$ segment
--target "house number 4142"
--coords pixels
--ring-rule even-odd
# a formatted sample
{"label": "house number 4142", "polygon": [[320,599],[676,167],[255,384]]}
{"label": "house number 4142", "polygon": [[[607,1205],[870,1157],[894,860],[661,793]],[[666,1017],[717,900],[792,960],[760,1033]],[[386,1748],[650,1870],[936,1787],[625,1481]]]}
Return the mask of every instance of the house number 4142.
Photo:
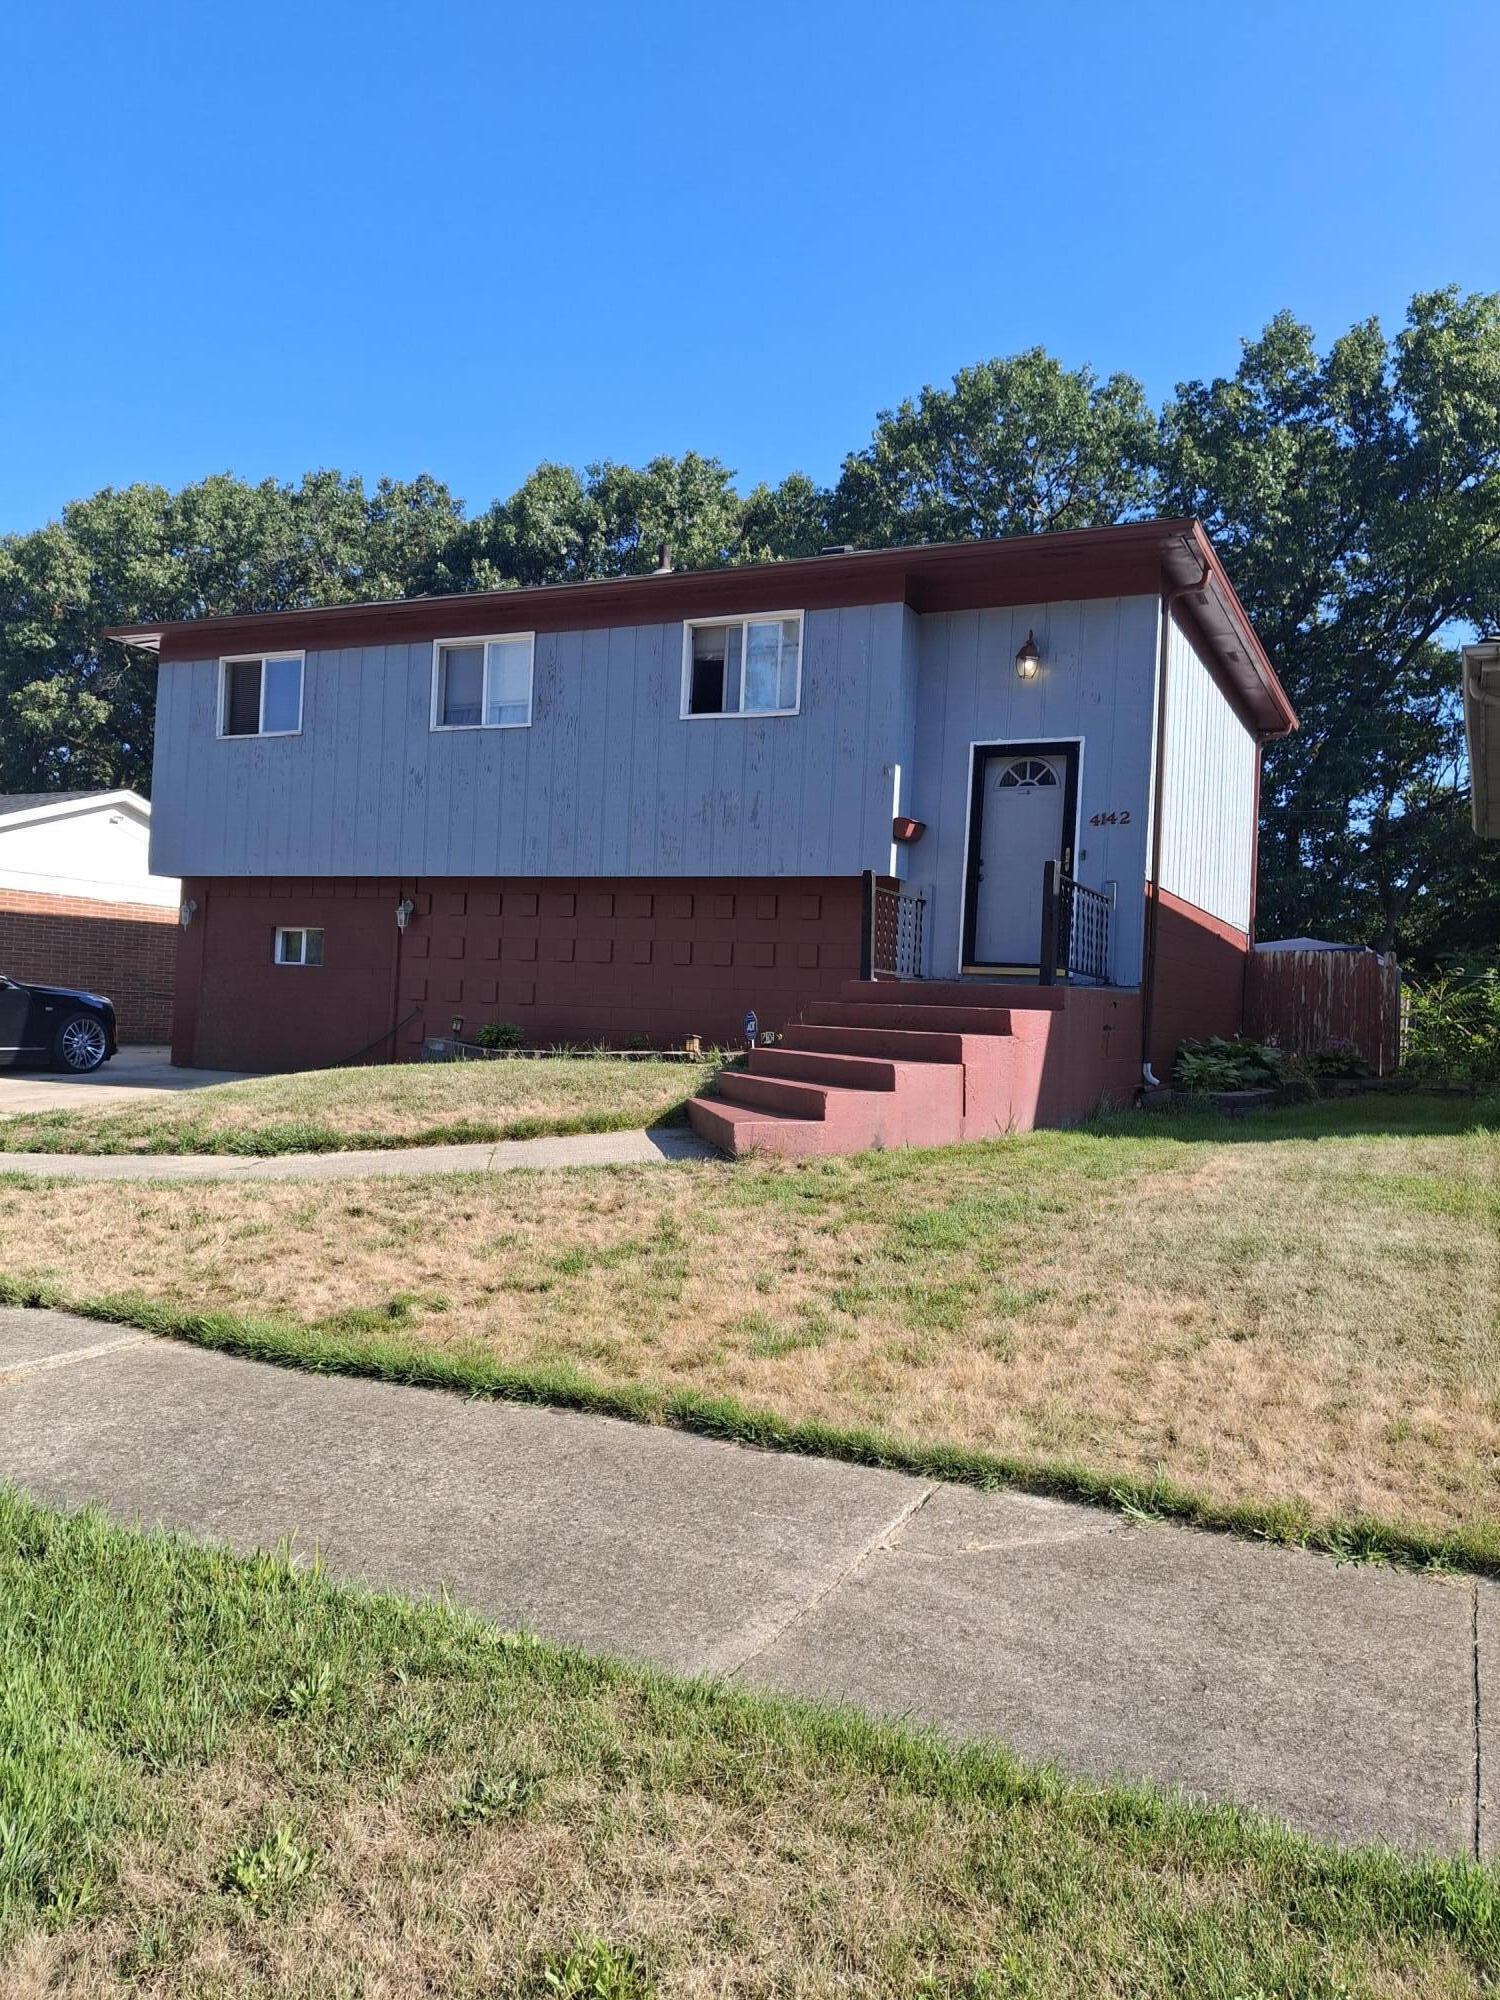
{"label": "house number 4142", "polygon": [[1096,827],[1111,825],[1128,825],[1132,819],[1129,809],[1097,812],[1090,817],[1089,825]]}

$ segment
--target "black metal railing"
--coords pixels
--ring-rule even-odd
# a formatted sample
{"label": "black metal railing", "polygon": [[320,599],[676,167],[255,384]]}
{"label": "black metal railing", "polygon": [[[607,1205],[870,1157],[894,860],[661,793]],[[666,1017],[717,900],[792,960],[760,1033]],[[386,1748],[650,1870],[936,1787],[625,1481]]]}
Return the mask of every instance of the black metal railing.
{"label": "black metal railing", "polygon": [[1110,925],[1114,901],[1113,894],[1087,887],[1063,872],[1060,862],[1051,859],[1044,867],[1039,981],[1044,985],[1080,980],[1099,985],[1110,985]]}
{"label": "black metal railing", "polygon": [[925,898],[894,878],[864,873],[864,914],[861,957],[861,978],[880,978],[921,979],[924,975]]}

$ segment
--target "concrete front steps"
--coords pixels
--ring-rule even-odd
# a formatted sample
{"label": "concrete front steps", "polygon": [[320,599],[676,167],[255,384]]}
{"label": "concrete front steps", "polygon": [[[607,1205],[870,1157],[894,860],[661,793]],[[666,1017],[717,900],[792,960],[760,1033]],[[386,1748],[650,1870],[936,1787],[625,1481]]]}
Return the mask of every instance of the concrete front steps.
{"label": "concrete front steps", "polygon": [[941,1145],[1027,1126],[1048,1028],[1066,996],[1053,989],[934,982],[850,981],[837,999],[812,1004],[776,1045],[752,1049],[746,1069],[721,1072],[713,1096],[691,1099],[688,1116],[695,1132],[733,1157],[755,1151],[793,1158],[845,1154],[873,1148]]}

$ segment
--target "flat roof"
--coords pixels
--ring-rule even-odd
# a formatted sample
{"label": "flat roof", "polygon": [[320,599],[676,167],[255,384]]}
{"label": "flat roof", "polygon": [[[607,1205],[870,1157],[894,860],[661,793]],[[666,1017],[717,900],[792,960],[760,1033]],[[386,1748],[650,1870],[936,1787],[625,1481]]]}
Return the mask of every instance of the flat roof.
{"label": "flat roof", "polygon": [[1463,690],[1465,733],[1471,780],[1471,810],[1475,832],[1484,837],[1500,839],[1500,637],[1493,637],[1463,648]]}
{"label": "flat roof", "polygon": [[1252,727],[1264,735],[1283,735],[1296,727],[1296,715],[1201,522],[1185,517],[1006,539],[833,552],[785,561],[700,570],[673,570],[623,578],[110,627],[103,637],[157,653],[162,660],[197,660],[273,648],[302,650],[420,642],[510,631],[574,630],[773,610],[900,602],[921,613],[1185,590],[1179,608],[1217,678]]}

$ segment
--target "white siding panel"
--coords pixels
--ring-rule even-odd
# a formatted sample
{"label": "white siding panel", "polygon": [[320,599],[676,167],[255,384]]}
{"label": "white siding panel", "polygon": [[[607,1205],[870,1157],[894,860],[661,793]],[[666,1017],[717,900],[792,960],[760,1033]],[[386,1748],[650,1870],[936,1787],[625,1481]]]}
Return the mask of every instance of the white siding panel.
{"label": "white siding panel", "polygon": [[1253,880],[1256,741],[1209,673],[1184,631],[1173,621],[1168,640],[1161,880],[1164,890],[1240,930],[1249,930]]}

